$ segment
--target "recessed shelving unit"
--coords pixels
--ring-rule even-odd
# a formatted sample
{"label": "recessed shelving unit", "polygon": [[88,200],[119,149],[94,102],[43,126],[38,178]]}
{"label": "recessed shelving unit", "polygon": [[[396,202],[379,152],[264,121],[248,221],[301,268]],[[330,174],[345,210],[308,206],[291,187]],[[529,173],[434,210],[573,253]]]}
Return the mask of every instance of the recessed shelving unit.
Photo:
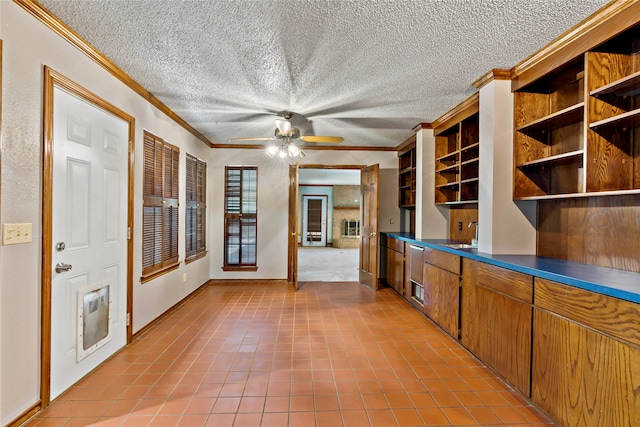
{"label": "recessed shelving unit", "polygon": [[416,150],[415,145],[416,137],[414,135],[403,143],[398,151],[399,163],[399,207],[402,208],[411,209],[415,208],[416,190]]}
{"label": "recessed shelving unit", "polygon": [[479,146],[479,134],[478,93],[474,95],[436,121],[434,128],[435,142],[435,203],[439,205],[455,205],[478,202]]}
{"label": "recessed shelving unit", "polygon": [[541,199],[592,195],[640,193],[640,25],[636,25],[573,59],[552,72],[517,89],[514,94],[515,120],[514,153],[515,158],[514,199]]}
{"label": "recessed shelving unit", "polygon": [[515,128],[514,145],[515,168],[514,175],[514,198],[523,199],[581,192],[584,185],[583,172],[584,164],[584,117],[585,113],[584,90],[584,62],[579,58],[514,93]]}

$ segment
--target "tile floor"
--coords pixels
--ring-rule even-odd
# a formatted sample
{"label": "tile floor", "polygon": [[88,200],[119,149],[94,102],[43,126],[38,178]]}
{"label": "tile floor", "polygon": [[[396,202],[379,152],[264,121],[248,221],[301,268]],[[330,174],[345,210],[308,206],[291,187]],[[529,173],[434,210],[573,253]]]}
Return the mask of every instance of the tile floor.
{"label": "tile floor", "polygon": [[297,294],[284,285],[265,284],[234,284],[205,286],[139,336],[127,347],[55,401],[27,426],[252,426],[301,427],[326,426],[527,426],[553,425],[550,421],[507,386],[465,350],[388,288],[376,293],[353,282],[305,282]]}

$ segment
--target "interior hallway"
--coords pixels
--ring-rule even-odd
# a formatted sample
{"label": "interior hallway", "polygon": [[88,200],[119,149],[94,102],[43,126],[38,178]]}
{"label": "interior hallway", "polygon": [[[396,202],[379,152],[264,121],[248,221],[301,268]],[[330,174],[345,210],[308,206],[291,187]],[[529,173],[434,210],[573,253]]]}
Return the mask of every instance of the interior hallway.
{"label": "interior hallway", "polygon": [[340,282],[359,281],[359,276],[358,266],[359,262],[359,249],[355,248],[351,249],[327,247],[298,247],[298,282],[317,281]]}
{"label": "interior hallway", "polygon": [[257,284],[206,285],[140,335],[127,347],[59,398],[28,426],[252,426],[453,426],[511,426],[552,425],[548,419],[527,403],[453,340],[388,288],[375,292],[356,283],[309,282],[295,294],[287,284]]}

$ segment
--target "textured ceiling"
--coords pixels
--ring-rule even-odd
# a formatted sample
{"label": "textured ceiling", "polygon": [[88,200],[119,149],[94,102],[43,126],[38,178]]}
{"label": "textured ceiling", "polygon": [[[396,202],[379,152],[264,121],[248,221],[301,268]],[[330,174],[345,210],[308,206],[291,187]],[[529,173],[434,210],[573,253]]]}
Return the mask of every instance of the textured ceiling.
{"label": "textured ceiling", "polygon": [[344,146],[396,146],[412,134],[412,127],[421,122],[431,122],[473,93],[472,82],[493,68],[510,68],[606,4],[605,0],[338,0],[227,1],[187,0],[40,0],[42,4],[186,121],[216,144],[225,144],[233,137],[268,137],[273,135],[275,114],[286,109],[297,113],[292,120],[304,135],[336,135],[345,137]]}

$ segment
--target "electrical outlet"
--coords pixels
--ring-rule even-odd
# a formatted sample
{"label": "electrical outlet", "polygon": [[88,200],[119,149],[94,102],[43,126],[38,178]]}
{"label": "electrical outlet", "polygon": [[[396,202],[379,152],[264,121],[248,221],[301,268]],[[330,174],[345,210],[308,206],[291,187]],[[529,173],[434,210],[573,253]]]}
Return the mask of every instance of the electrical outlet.
{"label": "electrical outlet", "polygon": [[183,283],[187,281],[187,273],[183,273]]}
{"label": "electrical outlet", "polygon": [[32,223],[14,223],[10,224],[8,223],[3,225],[2,241],[3,245],[8,245],[32,242]]}
{"label": "electrical outlet", "polygon": [[460,220],[458,223],[458,231],[462,231],[463,228],[462,227],[463,224]]}

